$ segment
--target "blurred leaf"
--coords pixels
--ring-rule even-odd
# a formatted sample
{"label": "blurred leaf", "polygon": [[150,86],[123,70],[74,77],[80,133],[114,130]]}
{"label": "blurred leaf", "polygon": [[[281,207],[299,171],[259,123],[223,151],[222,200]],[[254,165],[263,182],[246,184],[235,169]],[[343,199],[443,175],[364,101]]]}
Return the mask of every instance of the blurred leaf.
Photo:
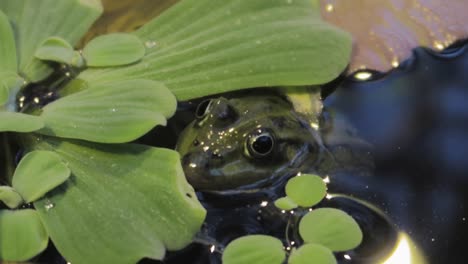
{"label": "blurred leaf", "polygon": [[336,259],[331,250],[323,246],[316,244],[306,244],[301,246],[298,250],[294,250],[290,256],[287,264],[308,264],[312,263],[319,264],[335,264],[337,263]]}
{"label": "blurred leaf", "polygon": [[48,235],[35,210],[25,209],[27,210],[17,210],[13,211],[7,210],[0,210],[0,260],[13,261],[25,261],[35,256],[41,252],[47,247],[48,241]]}
{"label": "blurred leaf", "polygon": [[274,237],[263,235],[250,235],[238,238],[229,243],[225,249],[222,256],[222,264],[245,264],[249,263],[256,264],[282,264],[286,256],[282,242],[278,239]]}
{"label": "blurred leaf", "polygon": [[70,64],[74,56],[74,50],[72,46],[65,40],[59,37],[49,37],[41,44],[34,54],[36,58],[43,60],[47,60],[54,61],[67,64]]}
{"label": "blurred leaf", "polygon": [[32,202],[38,199],[67,180],[70,175],[70,170],[62,161],[58,155],[50,151],[32,151],[23,157],[20,161],[14,173],[12,184],[13,188],[21,195],[26,202]]}
{"label": "blurred leaf", "polygon": [[304,175],[294,177],[289,180],[286,185],[285,190],[288,197],[293,201],[300,206],[305,207],[310,207],[315,205],[321,201],[325,197],[327,188],[325,183],[321,177],[315,175],[307,174],[302,174]]}
{"label": "blurred leaf", "polygon": [[[22,197],[11,187],[9,186],[0,186],[0,201],[1,201],[10,208],[17,208],[23,201]],[[0,246],[1,248],[1,243]]]}
{"label": "blurred leaf", "polygon": [[52,69],[43,62],[34,57],[34,54],[42,42],[49,37],[54,36],[62,38],[72,45],[75,45],[78,41],[86,32],[91,25],[102,12],[102,6],[99,0],[43,0],[39,1],[33,0],[0,0],[0,9],[7,15],[15,29],[16,43],[19,61],[19,73],[29,81],[37,81],[41,80],[51,73]]}
{"label": "blurred leaf", "polygon": [[287,197],[283,197],[278,199],[274,202],[274,205],[278,208],[282,210],[291,210],[297,207],[298,206],[291,198]]}
{"label": "blurred leaf", "polygon": [[17,59],[15,42],[13,30],[12,29],[8,18],[0,9],[0,41],[1,39],[0,48],[0,71],[6,71],[17,72]]}
{"label": "blurred leaf", "polygon": [[133,63],[141,59],[145,54],[145,47],[140,39],[134,35],[122,33],[114,33],[97,37],[88,43],[83,50],[83,55],[86,61],[86,65],[90,67],[118,66]]}
{"label": "blurred leaf", "polygon": [[307,213],[301,220],[299,226],[299,232],[305,243],[315,243],[323,245],[333,251],[344,251],[353,249],[361,243],[363,236],[361,229],[355,220],[348,214],[340,210],[332,208],[320,208]]}
{"label": "blurred leaf", "polygon": [[47,142],[43,141],[36,146],[37,149],[55,151],[68,165],[72,172],[70,179],[38,201],[34,205],[50,234],[52,240],[60,252],[70,263],[135,263],[143,257],[162,259],[166,250],[179,250],[190,243],[203,222],[206,212],[197,199],[192,187],[187,183],[180,164],[180,157],[175,151],[132,144],[109,145],[75,141],[69,142],[50,137]]}
{"label": "blurred leaf", "polygon": [[157,125],[166,125],[166,118],[172,116],[176,108],[176,101],[173,95],[162,83],[146,80],[128,80],[104,83],[97,85],[57,100],[45,106],[41,115],[45,123],[45,128],[38,133],[68,138],[76,138],[105,143],[119,143],[131,141],[141,136]]}
{"label": "blurred leaf", "polygon": [[252,1],[236,0],[230,1],[186,0],[178,3],[139,30],[135,34],[144,40],[148,53],[139,63],[116,69],[89,69],[82,73],[80,77],[92,84],[132,78],[140,78],[156,80],[164,82],[179,100],[183,100],[250,87],[289,85],[305,85],[325,83],[337,77],[344,69],[348,62],[351,48],[351,40],[349,35],[327,24],[321,20],[317,1],[303,0],[288,1],[284,0],[260,0]]}
{"label": "blurred leaf", "polygon": [[0,70],[0,105],[7,103],[9,99],[12,101],[17,98],[9,98],[11,94],[15,94],[17,89],[18,91],[24,81],[21,77],[18,76],[15,72],[9,71],[4,71]]}
{"label": "blurred leaf", "polygon": [[40,129],[45,125],[41,117],[21,113],[13,112],[8,112],[0,111],[0,132],[32,132]]}

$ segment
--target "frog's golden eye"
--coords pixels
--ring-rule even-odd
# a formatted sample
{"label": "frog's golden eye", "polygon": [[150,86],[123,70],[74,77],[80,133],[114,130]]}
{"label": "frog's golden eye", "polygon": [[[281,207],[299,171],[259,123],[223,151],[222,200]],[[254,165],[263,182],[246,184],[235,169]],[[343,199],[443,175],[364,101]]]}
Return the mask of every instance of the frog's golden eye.
{"label": "frog's golden eye", "polygon": [[261,158],[261,157],[265,157],[272,153],[275,144],[275,140],[273,136],[270,132],[263,132],[256,135],[253,135],[248,138],[247,147],[248,151],[251,156]]}
{"label": "frog's golden eye", "polygon": [[195,117],[198,119],[203,119],[209,112],[211,108],[212,102],[211,98],[203,101],[197,106],[195,113]]}

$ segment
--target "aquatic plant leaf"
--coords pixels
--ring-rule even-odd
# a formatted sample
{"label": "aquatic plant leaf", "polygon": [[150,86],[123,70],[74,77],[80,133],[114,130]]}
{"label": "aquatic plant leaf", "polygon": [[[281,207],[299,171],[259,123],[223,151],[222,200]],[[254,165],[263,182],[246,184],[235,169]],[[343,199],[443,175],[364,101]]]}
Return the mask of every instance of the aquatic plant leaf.
{"label": "aquatic plant leaf", "polygon": [[75,52],[72,46],[65,40],[59,37],[50,37],[45,40],[39,47],[34,54],[36,58],[43,60],[47,60],[54,61],[67,64],[71,64]]}
{"label": "aquatic plant leaf", "polygon": [[83,50],[83,57],[85,58],[87,66],[92,67],[118,66],[133,63],[141,59],[145,54],[146,49],[142,41],[137,37],[133,35],[124,33],[114,33],[97,37],[89,42]]}
{"label": "aquatic plant leaf", "polygon": [[17,208],[23,201],[22,197],[11,187],[9,186],[0,186],[0,201],[1,201],[10,208]]}
{"label": "aquatic plant leaf", "polygon": [[332,208],[319,208],[308,213],[302,218],[299,224],[299,233],[305,242],[306,243],[315,243],[323,245],[333,251],[343,251],[350,250],[356,247],[361,243],[363,236],[361,229],[355,220],[349,215],[343,211]]}
{"label": "aquatic plant leaf", "polygon": [[32,151],[24,156],[19,163],[14,173],[12,181],[12,186],[23,198],[27,203],[35,201],[67,180],[70,175],[70,170],[64,163],[58,155],[50,151]]}
{"label": "aquatic plant leaf", "polygon": [[10,94],[16,94],[16,92],[21,86],[24,82],[25,81],[14,72],[12,71],[1,71],[0,69],[0,105],[2,105],[8,102],[9,104],[14,105],[14,100],[17,98],[10,98]]}
{"label": "aquatic plant leaf", "polygon": [[321,201],[325,197],[327,189],[326,185],[322,178],[318,176],[309,174],[302,174],[304,175],[294,177],[289,180],[286,185],[285,190],[288,197],[294,202],[300,206],[305,207],[310,207],[315,205]]}
{"label": "aquatic plant leaf", "polygon": [[116,145],[64,140],[49,137],[47,142],[41,141],[36,145],[36,149],[55,151],[68,165],[72,172],[70,179],[38,201],[34,205],[46,227],[54,244],[70,263],[135,263],[143,257],[162,259],[166,250],[178,250],[189,244],[203,223],[206,212],[197,199],[193,188],[187,183],[180,164],[180,157],[176,151],[133,144],[120,144]]}
{"label": "aquatic plant leaf", "polygon": [[308,264],[312,263],[323,264],[335,264],[337,263],[336,259],[331,250],[321,245],[317,244],[304,244],[298,250],[293,250],[288,260],[288,264]]}
{"label": "aquatic plant leaf", "polygon": [[79,77],[91,83],[97,83],[134,78],[152,79],[164,82],[179,100],[183,100],[245,88],[254,87],[320,84],[330,81],[339,75],[348,63],[351,47],[351,40],[348,34],[326,23],[321,20],[317,1],[303,0],[288,1],[284,0],[264,0],[246,1],[242,0],[224,1],[198,0],[185,0],[176,4],[134,33],[144,41],[148,51],[139,63],[116,69],[87,69]]}
{"label": "aquatic plant leaf", "polygon": [[7,16],[10,20],[15,30],[17,53],[18,51],[19,71],[20,75],[24,77],[29,81],[38,81],[46,77],[52,70],[49,66],[40,60],[34,57],[34,54],[43,41],[49,37],[54,36],[62,38],[72,45],[75,45],[86,32],[91,25],[102,12],[102,6],[99,0],[43,0],[39,1],[17,0],[2,0],[0,3],[0,8]]}
{"label": "aquatic plant leaf", "polygon": [[36,211],[29,209],[23,210],[0,210],[0,260],[7,261],[26,261],[40,253],[47,247],[48,241],[48,235]]}
{"label": "aquatic plant leaf", "polygon": [[7,16],[0,10],[0,41],[1,39],[0,46],[0,71],[6,71],[17,72],[17,59],[15,42],[14,35],[10,22]]}
{"label": "aquatic plant leaf", "polygon": [[464,0],[454,0],[449,2],[442,0],[433,0],[429,1],[421,0],[406,1],[394,0],[378,1],[368,0],[360,1],[358,5],[355,1],[342,0],[322,0],[322,15],[325,20],[351,33],[354,40],[354,47],[349,72],[353,72],[363,67],[384,72],[399,65],[399,63],[410,56],[413,48],[424,46],[437,50],[441,50],[458,40],[468,37],[468,23],[466,23],[466,14],[468,10],[468,3]]}
{"label": "aquatic plant leaf", "polygon": [[45,106],[41,115],[45,123],[45,127],[38,133],[68,138],[84,139],[90,141],[108,143],[119,143],[131,141],[141,136],[157,125],[165,125],[168,117],[172,116],[176,108],[176,100],[172,93],[161,83],[148,80],[126,80],[96,85],[57,100]]}
{"label": "aquatic plant leaf", "polygon": [[229,243],[225,249],[222,256],[222,264],[243,264],[247,263],[264,264],[282,264],[286,256],[282,242],[278,239],[274,237],[263,235],[250,235],[238,238]]}
{"label": "aquatic plant leaf", "polygon": [[274,202],[274,205],[278,208],[282,210],[290,210],[295,208],[298,206],[291,198],[287,197],[283,197],[278,199]]}
{"label": "aquatic plant leaf", "polygon": [[0,132],[32,132],[40,129],[45,125],[41,117],[20,113],[14,112],[10,112],[0,111]]}

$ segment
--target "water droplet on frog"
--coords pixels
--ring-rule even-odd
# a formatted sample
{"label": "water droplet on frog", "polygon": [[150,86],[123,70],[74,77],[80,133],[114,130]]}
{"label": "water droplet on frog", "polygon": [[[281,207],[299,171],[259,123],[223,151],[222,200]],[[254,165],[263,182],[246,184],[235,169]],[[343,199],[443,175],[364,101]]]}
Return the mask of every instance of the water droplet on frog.
{"label": "water droplet on frog", "polygon": [[47,200],[44,206],[45,210],[48,211],[55,207],[54,203],[53,203],[49,200]]}
{"label": "water droplet on frog", "polygon": [[145,44],[146,48],[150,49],[155,47],[157,44],[157,42],[153,40],[149,40],[145,42]]}

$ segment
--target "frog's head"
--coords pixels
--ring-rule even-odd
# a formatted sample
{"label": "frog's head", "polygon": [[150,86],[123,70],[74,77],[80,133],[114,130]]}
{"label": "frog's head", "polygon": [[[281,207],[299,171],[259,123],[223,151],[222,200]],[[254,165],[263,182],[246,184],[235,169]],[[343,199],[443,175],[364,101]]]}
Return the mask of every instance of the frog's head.
{"label": "frog's head", "polygon": [[278,96],[253,95],[236,99],[219,98],[203,101],[196,110],[196,119],[187,127],[179,138],[177,149],[182,157],[182,164],[188,180],[197,190],[223,190],[236,188],[241,186],[245,188],[268,184],[280,177],[292,175],[300,171],[305,162],[309,168],[320,164],[324,151],[316,131],[308,124],[306,120],[294,111],[291,104],[286,100]]}

